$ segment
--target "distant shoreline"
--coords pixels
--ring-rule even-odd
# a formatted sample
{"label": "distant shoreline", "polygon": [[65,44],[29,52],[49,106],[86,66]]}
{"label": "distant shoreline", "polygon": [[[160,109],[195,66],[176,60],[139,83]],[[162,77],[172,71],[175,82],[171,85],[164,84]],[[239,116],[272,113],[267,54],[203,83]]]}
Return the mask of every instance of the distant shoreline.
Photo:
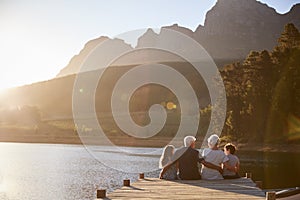
{"label": "distant shoreline", "polygon": [[[83,144],[77,133],[68,131],[55,132],[41,133],[36,133],[31,130],[3,130],[3,128],[0,128],[0,142],[23,143],[34,143],[57,144],[64,144],[83,145]],[[161,148],[170,142],[172,138],[163,137],[151,139],[140,139],[134,138],[127,136],[122,137],[110,137],[110,141],[114,144],[118,146],[143,147],[152,147]],[[259,143],[261,144],[251,143],[245,143],[241,144],[237,144],[239,151],[247,151],[270,152],[289,152],[300,153],[300,144],[267,144]],[[102,141],[95,143],[93,136],[84,138],[87,143],[97,145],[105,145],[105,143],[101,142]],[[182,145],[182,141],[177,141],[176,146],[178,147]],[[196,144],[196,148],[200,148],[201,144],[200,142]]]}

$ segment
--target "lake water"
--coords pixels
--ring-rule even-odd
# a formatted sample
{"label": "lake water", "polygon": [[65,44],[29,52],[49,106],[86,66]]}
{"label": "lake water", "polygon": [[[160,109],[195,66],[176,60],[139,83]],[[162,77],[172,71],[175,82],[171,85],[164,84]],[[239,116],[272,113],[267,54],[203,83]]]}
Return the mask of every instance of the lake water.
{"label": "lake water", "polygon": [[278,188],[300,187],[300,153],[275,152],[264,152],[246,151],[243,152],[238,152],[237,154],[241,160],[241,174],[245,174],[245,172],[252,172],[252,180],[259,180],[263,181],[263,187],[267,189]]}
{"label": "lake water", "polygon": [[[131,155],[125,153],[119,154],[108,148],[95,147],[95,152],[104,155],[104,158],[110,159],[116,169],[113,169],[106,166],[107,162],[100,162],[82,146],[77,145],[37,144],[5,143],[0,143],[0,199],[7,200],[21,199],[26,200],[42,199],[46,200],[61,199],[95,199],[96,195],[95,192],[97,188],[106,188],[109,192],[118,187],[122,186],[123,180],[128,178],[133,181],[137,180],[140,169],[157,169],[159,157],[161,150],[154,148],[126,148],[124,149],[137,153]],[[280,187],[290,187],[299,186],[299,171],[300,166],[299,159],[299,154],[265,154],[254,152],[239,152],[242,166],[241,172],[252,171],[255,180],[262,180],[266,183],[265,186]],[[157,177],[159,172],[158,170],[153,170],[155,171],[146,173],[146,176]],[[152,155],[143,155],[145,149],[154,153]],[[117,169],[125,169],[122,171],[137,172],[135,173],[122,172]],[[130,164],[127,161],[130,155]]]}
{"label": "lake water", "polygon": [[[129,178],[133,181],[137,180],[139,170],[135,173],[127,173],[112,169],[107,167],[97,160],[90,154],[86,150],[83,146],[77,145],[38,144],[4,143],[0,143],[0,199],[6,200],[7,199],[12,200],[17,199],[28,200],[41,199],[45,200],[76,199],[96,199],[95,189],[102,187],[110,191],[115,188],[123,185],[123,179]],[[129,165],[123,162],[120,155],[114,152],[111,152],[104,148],[104,156],[110,155],[111,160],[115,163],[119,163],[119,168],[139,168],[138,164]],[[140,157],[140,163],[150,165],[154,168],[158,165],[158,155],[153,157],[147,156]],[[146,174],[148,176],[158,176],[158,171]],[[140,156],[138,154],[131,157],[135,158]],[[136,152],[140,152],[139,148]]]}

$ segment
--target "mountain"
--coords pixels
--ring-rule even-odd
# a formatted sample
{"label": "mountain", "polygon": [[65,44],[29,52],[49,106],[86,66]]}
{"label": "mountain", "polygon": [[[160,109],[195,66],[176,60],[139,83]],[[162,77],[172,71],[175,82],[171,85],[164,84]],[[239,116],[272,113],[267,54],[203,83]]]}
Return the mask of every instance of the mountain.
{"label": "mountain", "polygon": [[78,72],[80,67],[84,60],[91,51],[99,44],[110,38],[103,36],[100,37],[89,41],[88,41],[78,55],[73,56],[71,60],[69,61],[68,65],[61,70],[57,76],[59,77],[62,76],[76,73]]}
{"label": "mountain", "polygon": [[199,26],[194,33],[194,38],[204,46],[213,58],[234,59],[238,60],[244,57],[252,50],[270,50],[277,44],[277,39],[282,31],[285,24],[290,23],[294,23],[299,29],[300,25],[300,12],[296,12],[300,9],[300,4],[294,6],[291,11],[284,15],[278,14],[275,9],[271,8],[266,5],[254,0],[219,0],[216,4],[206,15],[204,26]]}
{"label": "mountain", "polygon": [[[207,12],[204,25],[199,25],[195,31],[182,27],[177,24],[161,27],[168,29],[175,30],[185,34],[199,42],[205,48],[215,61],[219,67],[237,60],[242,60],[252,50],[272,50],[277,43],[277,39],[282,31],[285,24],[292,23],[298,28],[300,28],[300,4],[295,4],[287,14],[278,14],[275,9],[255,0],[218,0],[211,10]],[[84,47],[79,54],[73,57],[68,65],[60,71],[57,77],[77,73],[83,60],[94,47],[109,38],[103,36],[97,39],[89,41]],[[137,47],[147,46],[147,44],[155,42],[160,35],[151,30],[149,30],[138,39]],[[147,52],[139,53],[140,58],[148,58]],[[151,58],[159,55],[159,53],[151,55]],[[163,58],[167,61],[171,61],[167,58]],[[132,63],[126,62],[127,65]]]}
{"label": "mountain", "polygon": [[[287,24],[276,45],[272,51],[251,51],[244,61],[230,64],[223,67],[220,71],[226,91],[227,101],[227,115],[222,134],[240,142],[300,142],[300,135],[299,122],[300,110],[299,106],[300,102],[300,33],[293,24]],[[8,130],[5,126],[22,127],[29,124],[35,128],[50,123],[65,124],[67,120],[73,124],[67,131],[74,134],[73,114],[72,109],[73,95],[79,92],[82,97],[90,96],[90,92],[83,83],[82,88],[74,88],[74,83],[76,79],[76,74],[67,76],[8,90],[5,95],[0,95],[0,134],[3,127],[3,134]],[[174,93],[167,88],[154,84],[146,84],[134,91],[129,102],[130,113],[133,120],[140,125],[147,125],[150,120],[147,112],[152,105],[159,104],[166,107],[167,112],[167,121],[163,129],[159,132],[158,136],[170,136],[177,131],[178,125],[182,114],[178,100]],[[111,108],[111,100],[115,85],[125,73],[132,69],[135,65],[108,67],[99,81],[94,94],[96,116],[104,130],[111,135],[122,135],[122,132],[114,121]],[[209,92],[205,83],[189,62],[173,62],[171,63],[163,63],[173,68],[185,77],[190,83],[199,101],[201,117],[198,132],[198,136],[206,132],[211,119],[211,110]],[[84,80],[96,78],[103,69],[80,73]],[[94,114],[82,108],[83,118],[88,118]],[[169,102],[177,106],[168,109]],[[90,125],[82,128],[97,129]],[[193,112],[192,107],[187,110],[187,113]],[[143,75],[146,79],[150,72]],[[149,35],[153,35],[153,31],[149,30]],[[83,97],[82,102],[86,103]],[[123,41],[115,41],[118,43]]]}

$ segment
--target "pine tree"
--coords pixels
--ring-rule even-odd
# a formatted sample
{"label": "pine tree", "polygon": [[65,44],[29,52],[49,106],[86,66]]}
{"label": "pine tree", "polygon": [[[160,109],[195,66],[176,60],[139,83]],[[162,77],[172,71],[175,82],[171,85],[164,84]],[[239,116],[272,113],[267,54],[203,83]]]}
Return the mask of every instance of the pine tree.
{"label": "pine tree", "polygon": [[290,49],[295,48],[299,48],[300,46],[300,34],[296,27],[291,23],[290,23],[286,25],[283,32],[278,40],[279,45],[278,46],[280,50]]}

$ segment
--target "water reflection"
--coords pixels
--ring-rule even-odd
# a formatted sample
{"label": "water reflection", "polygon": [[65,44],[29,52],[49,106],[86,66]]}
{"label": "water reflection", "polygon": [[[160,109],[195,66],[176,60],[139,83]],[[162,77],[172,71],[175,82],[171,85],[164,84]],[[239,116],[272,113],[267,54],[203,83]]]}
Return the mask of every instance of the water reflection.
{"label": "water reflection", "polygon": [[95,199],[95,190],[100,187],[107,188],[109,191],[122,185],[122,180],[128,178],[132,180],[136,180],[137,174],[124,173],[107,167],[93,158],[82,146],[68,145],[34,144],[0,143],[0,153],[1,159],[0,168],[2,179],[1,184],[2,190],[0,194],[1,199],[26,199],[24,200],[40,199]]}
{"label": "water reflection", "polygon": [[[112,160],[116,166],[131,168],[137,173],[127,173],[110,168],[104,165],[87,152],[83,146],[75,145],[33,144],[5,143],[0,143],[0,200],[15,199],[31,200],[36,199],[73,199],[96,199],[95,192],[97,188],[105,188],[109,191],[122,186],[124,179],[137,180],[141,165],[149,165],[150,168],[157,168],[161,149],[157,149],[153,148],[155,154],[150,154],[144,155],[144,148],[130,148],[130,152],[136,153],[121,153],[112,151],[108,148],[99,147],[95,147],[97,153],[104,153],[108,159]],[[300,186],[300,165],[299,154],[285,153],[238,152],[241,162],[241,174],[248,172],[252,172],[254,180],[262,180],[266,188],[280,188]],[[158,177],[159,170],[152,172],[145,175],[149,177]],[[129,165],[123,161],[129,157],[134,161]]]}
{"label": "water reflection", "polygon": [[241,159],[241,173],[243,174],[246,172],[252,172],[254,180],[263,180],[263,187],[268,189],[275,188],[284,188],[300,186],[300,153],[272,152],[264,152],[246,151],[243,152],[238,152],[238,155]]}

